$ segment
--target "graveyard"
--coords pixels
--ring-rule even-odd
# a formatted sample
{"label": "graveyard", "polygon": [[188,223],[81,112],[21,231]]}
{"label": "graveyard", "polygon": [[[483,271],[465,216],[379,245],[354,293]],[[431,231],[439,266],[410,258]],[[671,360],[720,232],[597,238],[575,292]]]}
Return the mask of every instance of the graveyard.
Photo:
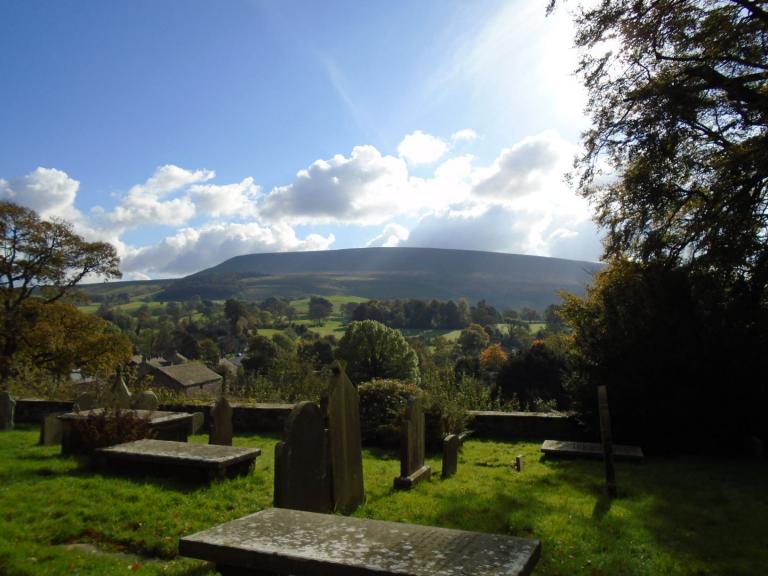
{"label": "graveyard", "polygon": [[[503,442],[468,438],[459,454],[456,476],[441,480],[441,453],[428,453],[425,462],[435,473],[409,490],[394,490],[393,480],[402,471],[398,452],[363,447],[365,502],[350,516],[354,517],[539,539],[542,554],[533,574],[759,574],[768,559],[766,536],[768,466],[762,461],[691,457],[647,458],[642,464],[620,461],[615,464],[620,497],[609,501],[603,497],[603,466],[600,461],[542,459],[539,442]],[[158,477],[150,473],[125,476],[84,468],[77,457],[60,455],[60,446],[38,446],[39,427],[22,424],[0,435],[0,572],[9,576],[32,574],[163,574],[199,576],[216,574],[213,564],[178,556],[179,538],[273,507],[274,451],[280,436],[235,434],[232,445],[262,450],[251,473],[221,482],[201,483],[182,477]],[[208,444],[208,433],[190,436],[192,444]],[[521,473],[511,465],[520,454],[524,461]]]}

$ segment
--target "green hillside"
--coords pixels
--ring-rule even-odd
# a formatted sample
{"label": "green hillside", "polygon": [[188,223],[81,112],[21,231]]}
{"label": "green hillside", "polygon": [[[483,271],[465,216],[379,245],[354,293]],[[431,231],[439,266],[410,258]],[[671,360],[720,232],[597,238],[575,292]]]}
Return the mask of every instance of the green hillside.
{"label": "green hillside", "polygon": [[197,296],[210,299],[235,297],[248,300],[261,300],[270,296],[280,296],[295,299],[315,295],[353,295],[365,298],[390,299],[433,299],[444,300],[465,298],[472,302],[483,298],[498,308],[520,308],[524,306],[540,309],[559,301],[557,293],[563,291],[581,294],[601,264],[533,256],[461,250],[409,248],[366,248],[310,252],[255,254],[235,257],[211,268],[169,283],[157,294],[157,298],[167,300],[184,300]]}

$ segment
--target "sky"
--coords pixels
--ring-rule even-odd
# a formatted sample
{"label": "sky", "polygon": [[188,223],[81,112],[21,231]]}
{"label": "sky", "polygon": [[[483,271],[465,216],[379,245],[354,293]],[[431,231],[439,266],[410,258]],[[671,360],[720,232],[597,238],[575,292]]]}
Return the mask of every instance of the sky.
{"label": "sky", "polygon": [[569,13],[562,9],[547,18],[542,0],[297,1],[289,0],[140,0],[99,2],[66,0],[3,0],[0,4],[0,197],[33,208],[44,218],[64,218],[86,239],[109,241],[117,248],[125,280],[184,276],[239,254],[378,246],[411,246],[484,250],[590,260],[598,260],[602,249],[589,206],[563,180],[578,150],[580,133],[588,126],[585,92],[573,72],[578,60]]}

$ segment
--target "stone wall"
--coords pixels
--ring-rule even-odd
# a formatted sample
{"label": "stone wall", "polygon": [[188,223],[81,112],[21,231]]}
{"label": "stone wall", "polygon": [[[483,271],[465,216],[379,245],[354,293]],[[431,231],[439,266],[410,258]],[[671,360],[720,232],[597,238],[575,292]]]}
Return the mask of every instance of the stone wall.
{"label": "stone wall", "polygon": [[[530,439],[585,440],[583,432],[573,416],[545,413],[471,411],[472,420],[469,425],[476,437],[503,440]],[[235,433],[281,433],[294,404],[263,404],[245,405],[233,404],[233,426]],[[21,399],[17,401],[15,421],[19,423],[38,424],[45,415],[70,411],[73,402]],[[174,404],[161,404],[159,410],[185,412],[202,412],[205,417],[205,432],[209,429],[211,404],[178,403]]]}
{"label": "stone wall", "polygon": [[470,411],[471,420],[469,426],[474,432],[475,437],[507,440],[526,439],[530,440],[547,439],[570,440],[584,440],[584,432],[574,417],[568,415],[539,412],[509,412],[487,411]]}
{"label": "stone wall", "polygon": [[43,418],[48,415],[53,414],[68,412],[72,411],[73,401],[52,401],[33,399],[18,399],[15,409],[15,422],[18,424],[40,424]]}

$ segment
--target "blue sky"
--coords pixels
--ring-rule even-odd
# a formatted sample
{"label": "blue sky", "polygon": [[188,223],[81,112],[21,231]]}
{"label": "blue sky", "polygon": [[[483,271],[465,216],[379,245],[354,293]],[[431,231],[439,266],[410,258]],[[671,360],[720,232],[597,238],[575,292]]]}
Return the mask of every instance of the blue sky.
{"label": "blue sky", "polygon": [[0,196],[36,208],[43,217],[65,217],[86,237],[108,240],[117,246],[126,278],[182,276],[241,253],[389,245],[482,249],[595,260],[600,248],[587,205],[563,184],[562,176],[577,149],[579,132],[586,127],[583,91],[571,73],[577,61],[566,11],[546,19],[543,2],[525,0],[344,2],[140,0],[104,2],[5,0],[0,6]]}

